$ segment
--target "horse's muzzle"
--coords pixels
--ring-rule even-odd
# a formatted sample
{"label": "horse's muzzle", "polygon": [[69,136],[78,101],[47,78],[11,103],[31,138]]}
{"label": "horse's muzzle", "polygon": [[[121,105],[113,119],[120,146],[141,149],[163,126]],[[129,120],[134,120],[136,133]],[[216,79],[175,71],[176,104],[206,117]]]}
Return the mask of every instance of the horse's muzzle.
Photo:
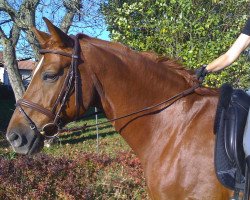
{"label": "horse's muzzle", "polygon": [[22,154],[33,154],[38,152],[42,149],[44,144],[44,140],[43,136],[39,133],[36,133],[36,131],[31,129],[27,126],[20,125],[19,127],[16,127],[12,129],[10,129],[6,135],[7,140],[9,141],[11,145],[15,152]]}

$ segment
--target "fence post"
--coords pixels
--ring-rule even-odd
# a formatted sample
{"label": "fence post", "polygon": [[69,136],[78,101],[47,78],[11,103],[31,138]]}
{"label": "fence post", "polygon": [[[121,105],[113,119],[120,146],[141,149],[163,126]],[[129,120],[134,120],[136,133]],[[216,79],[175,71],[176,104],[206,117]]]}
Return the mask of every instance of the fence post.
{"label": "fence post", "polygon": [[[97,142],[97,148],[96,146],[97,150],[97,153],[99,153],[99,131],[97,123],[98,125],[98,114],[95,115],[96,123],[96,128]],[[98,111],[96,107],[95,108],[95,112],[97,112]]]}

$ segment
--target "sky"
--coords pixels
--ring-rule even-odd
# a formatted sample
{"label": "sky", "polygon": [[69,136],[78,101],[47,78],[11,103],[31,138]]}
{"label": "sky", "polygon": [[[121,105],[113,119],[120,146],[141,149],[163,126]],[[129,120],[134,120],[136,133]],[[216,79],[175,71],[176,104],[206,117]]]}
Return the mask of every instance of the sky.
{"label": "sky", "polygon": [[[107,29],[106,26],[104,18],[100,12],[100,7],[98,6],[106,0],[82,0],[83,4],[84,5],[80,8],[80,12],[75,15],[74,23],[71,27],[68,33],[69,34],[76,34],[80,32],[84,33],[92,37],[97,37],[101,39],[108,40],[110,40],[109,36],[108,38],[109,33],[103,30]],[[41,20],[42,16],[51,19],[53,15],[54,23],[54,24],[58,26],[60,24],[56,23],[61,20],[64,15],[65,11],[65,7],[63,5],[62,1],[54,0],[40,0],[44,2],[44,4],[40,3],[37,9],[36,13],[37,23],[45,23],[37,20]],[[53,2],[55,2],[59,5],[53,5]],[[47,26],[43,26],[44,29]],[[64,1],[67,2],[72,2],[70,1]]]}
{"label": "sky", "polygon": [[110,37],[109,36],[110,32],[106,30],[107,31],[103,31],[100,36],[97,36],[97,38],[104,40],[110,41]]}
{"label": "sky", "polygon": [[[93,4],[87,2],[93,2],[93,0],[85,0],[84,8],[81,9],[83,16],[79,15],[79,24],[78,21],[78,14],[76,17],[76,21],[73,27],[71,27],[68,33],[74,35],[80,32],[88,35],[92,37],[97,37],[97,38],[110,41],[109,33],[106,29],[106,25],[104,19],[97,14],[99,8],[98,8]],[[60,6],[61,1],[58,1],[57,9],[52,2],[55,0],[41,0],[42,3],[40,3],[36,11],[36,23],[41,24],[38,29],[43,31],[48,32],[45,24],[42,19],[42,15],[50,19],[51,19],[52,14],[55,21],[54,25],[60,26],[57,23],[61,19],[65,11],[64,7],[62,5]],[[22,52],[22,46],[29,46],[28,42],[22,42],[24,43],[17,48],[17,57],[25,57],[19,54]],[[6,25],[1,25],[1,29],[2,28],[6,34],[9,34],[12,24],[4,24]],[[23,1],[9,0],[9,2],[13,1],[12,3],[17,11],[19,6],[19,4]],[[4,15],[1,11],[0,14],[0,23],[5,20],[9,18],[8,15]],[[52,13],[49,11],[55,8],[56,12]],[[1,42],[0,44],[0,52],[2,49]],[[25,37],[25,33],[22,33],[22,36]],[[101,1],[103,0],[98,0]]]}

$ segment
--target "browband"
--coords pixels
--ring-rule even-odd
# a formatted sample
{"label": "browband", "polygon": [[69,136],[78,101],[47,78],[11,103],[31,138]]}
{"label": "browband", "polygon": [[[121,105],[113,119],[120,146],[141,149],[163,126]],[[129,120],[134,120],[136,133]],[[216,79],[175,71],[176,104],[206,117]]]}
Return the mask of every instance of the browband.
{"label": "browband", "polygon": [[70,53],[68,53],[61,51],[54,50],[40,49],[39,52],[40,54],[44,54],[48,53],[57,54],[68,57],[73,58],[78,58],[78,56],[76,57],[77,56]]}

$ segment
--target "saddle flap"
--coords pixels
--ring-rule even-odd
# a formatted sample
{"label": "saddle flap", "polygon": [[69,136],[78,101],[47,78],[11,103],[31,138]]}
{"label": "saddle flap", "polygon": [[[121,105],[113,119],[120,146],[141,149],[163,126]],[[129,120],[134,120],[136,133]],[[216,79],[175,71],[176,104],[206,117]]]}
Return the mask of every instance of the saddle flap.
{"label": "saddle flap", "polygon": [[242,111],[242,107],[237,104],[235,105],[230,105],[226,113],[225,120],[224,132],[225,144],[225,148],[227,155],[231,162],[233,162],[238,169],[240,170],[242,175],[244,175],[245,169],[245,155],[243,147],[243,139],[245,123],[246,123],[247,113],[244,109]]}
{"label": "saddle flap", "polygon": [[[243,141],[244,129],[247,118],[248,112],[250,105],[250,96],[246,94],[243,90],[238,89],[234,91],[231,86],[225,83],[221,88],[220,98],[218,104],[216,116],[215,127],[214,125],[216,136],[215,161],[216,173],[218,178],[222,183],[223,185],[232,189],[236,188],[236,185],[241,184],[244,179],[245,167],[245,155],[243,147]],[[240,174],[240,176],[236,177],[236,173]]]}

